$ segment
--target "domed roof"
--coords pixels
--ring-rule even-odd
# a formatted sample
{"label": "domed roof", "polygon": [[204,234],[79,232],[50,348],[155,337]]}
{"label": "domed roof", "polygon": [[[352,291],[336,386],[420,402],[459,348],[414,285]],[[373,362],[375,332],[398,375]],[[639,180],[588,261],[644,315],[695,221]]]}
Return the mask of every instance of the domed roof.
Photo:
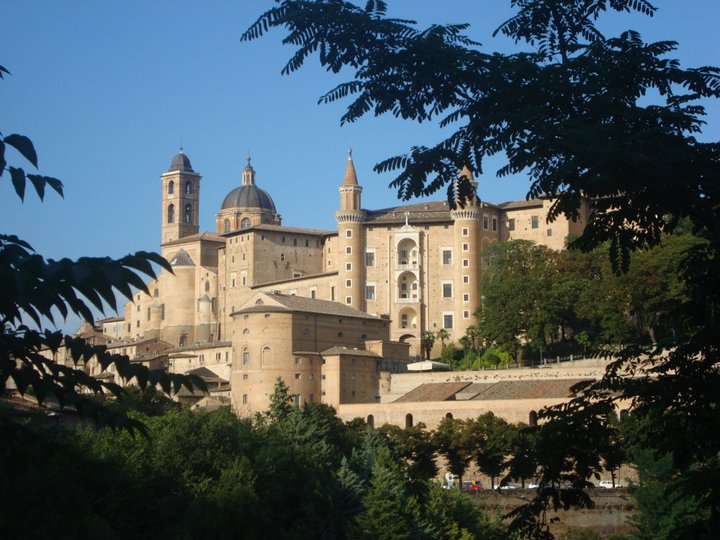
{"label": "domed roof", "polygon": [[174,157],[168,170],[168,172],[177,171],[194,172],[189,158],[185,155],[181,149],[179,153]]}
{"label": "domed roof", "polygon": [[255,172],[250,163],[250,157],[248,157],[248,163],[243,169],[241,186],[232,190],[225,198],[221,206],[221,210],[234,208],[255,209],[267,210],[276,213],[275,205],[272,199],[268,193],[255,185]]}
{"label": "domed roof", "polygon": [[224,199],[221,206],[222,210],[233,208],[257,208],[270,211],[274,213],[276,212],[275,204],[268,193],[255,185],[243,185],[232,190]]}

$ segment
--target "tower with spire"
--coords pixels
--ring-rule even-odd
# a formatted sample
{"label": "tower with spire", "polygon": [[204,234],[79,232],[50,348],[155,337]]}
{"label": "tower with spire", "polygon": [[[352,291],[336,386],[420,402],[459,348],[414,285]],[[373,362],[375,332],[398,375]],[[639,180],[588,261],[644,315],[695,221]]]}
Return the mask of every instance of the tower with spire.
{"label": "tower with spire", "polygon": [[[464,311],[474,310],[479,301],[481,266],[481,254],[483,246],[481,225],[482,221],[482,208],[477,196],[477,184],[472,173],[468,167],[464,166],[461,171],[456,186],[456,207],[450,214],[453,221],[454,250],[459,256],[454,266],[455,274],[454,278],[455,290],[454,294],[456,319],[455,336],[463,336],[473,320],[462,316]],[[470,195],[460,200],[460,192],[459,185],[461,181],[469,182],[472,191]]]}
{"label": "tower with spire", "polygon": [[199,233],[200,175],[193,170],[190,160],[180,147],[179,153],[174,157],[168,170],[161,175],[162,189],[162,211],[161,240],[163,244]]}
{"label": "tower with spire", "polygon": [[339,189],[340,195],[340,210],[335,214],[338,227],[338,295],[337,300],[361,311],[366,310],[365,293],[365,268],[364,264],[365,248],[365,237],[363,227],[365,214],[361,206],[361,198],[362,188],[358,182],[352,155],[352,149],[349,149],[344,179]]}

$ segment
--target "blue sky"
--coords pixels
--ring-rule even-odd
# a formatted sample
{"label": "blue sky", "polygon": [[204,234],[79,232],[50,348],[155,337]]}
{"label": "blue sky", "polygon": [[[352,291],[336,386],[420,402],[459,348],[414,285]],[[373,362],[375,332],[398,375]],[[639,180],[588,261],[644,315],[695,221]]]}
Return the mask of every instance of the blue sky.
{"label": "blue sky", "polygon": [[[317,105],[318,97],[344,79],[322,72],[315,63],[288,77],[279,74],[292,49],[281,47],[279,32],[247,44],[239,36],[272,2],[268,0],[207,1],[73,0],[3,0],[0,63],[13,73],[0,84],[1,132],[26,134],[33,140],[39,155],[40,173],[60,178],[65,184],[65,200],[49,193],[43,205],[30,195],[22,205],[14,196],[6,175],[0,186],[0,223],[3,231],[20,235],[46,257],[119,256],[138,250],[158,250],[160,234],[160,177],[182,144],[196,171],[202,175],[201,230],[213,230],[215,214],[225,194],[238,185],[247,154],[251,154],[259,185],[271,194],[286,225],[334,230],[334,216],[348,148],[351,144],[366,209],[396,205],[395,193],[387,187],[390,177],[374,174],[371,167],[383,158],[403,152],[414,144],[430,144],[441,138],[436,124],[419,125],[390,118],[365,118],[353,125],[339,126],[344,104]],[[603,25],[608,35],[626,28],[638,29],[647,40],[673,39],[681,43],[676,55],[686,67],[720,64],[719,0],[656,0],[660,11],[653,19],[638,15],[611,18]],[[514,50],[512,42],[490,34],[511,13],[508,0],[390,0],[391,14],[428,23],[470,22],[469,34],[483,44],[483,50]],[[491,202],[523,198],[528,186],[526,178],[496,179],[490,166],[480,181],[480,197]],[[711,105],[705,139],[719,139],[718,105]]]}

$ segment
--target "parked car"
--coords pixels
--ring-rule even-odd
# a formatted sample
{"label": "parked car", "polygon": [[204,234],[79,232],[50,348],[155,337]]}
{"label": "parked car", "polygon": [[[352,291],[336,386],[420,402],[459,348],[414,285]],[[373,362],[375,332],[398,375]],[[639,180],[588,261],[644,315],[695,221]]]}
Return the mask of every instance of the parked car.
{"label": "parked car", "polygon": [[620,488],[624,487],[622,484],[616,481],[614,485],[613,486],[613,482],[610,480],[601,480],[598,484],[599,487],[609,489],[616,488]]}
{"label": "parked car", "polygon": [[479,481],[463,481],[463,485],[462,488],[463,490],[472,491],[478,491],[483,489],[482,483]]}

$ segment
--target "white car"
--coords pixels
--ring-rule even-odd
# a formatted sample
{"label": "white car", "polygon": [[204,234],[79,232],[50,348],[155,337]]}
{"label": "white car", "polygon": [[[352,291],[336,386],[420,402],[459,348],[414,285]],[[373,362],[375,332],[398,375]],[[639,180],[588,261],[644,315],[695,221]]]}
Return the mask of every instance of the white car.
{"label": "white car", "polygon": [[616,488],[623,488],[622,484],[616,481],[614,485],[612,481],[610,480],[602,480],[598,483],[598,487],[609,489]]}

